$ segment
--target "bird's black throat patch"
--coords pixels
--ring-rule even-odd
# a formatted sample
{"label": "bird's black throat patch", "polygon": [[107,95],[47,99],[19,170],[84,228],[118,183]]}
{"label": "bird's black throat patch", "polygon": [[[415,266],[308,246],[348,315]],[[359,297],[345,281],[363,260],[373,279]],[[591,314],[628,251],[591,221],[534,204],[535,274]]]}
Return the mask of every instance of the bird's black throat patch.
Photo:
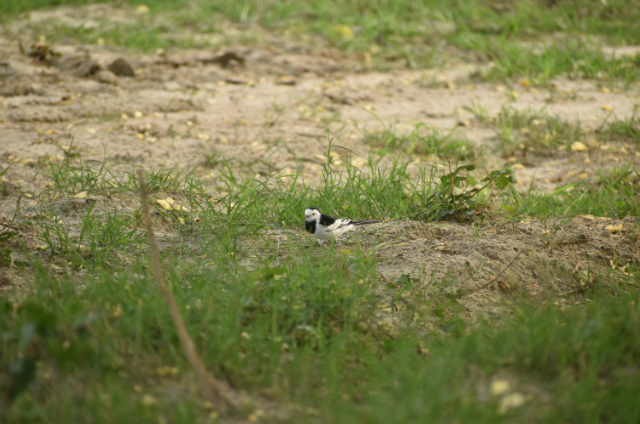
{"label": "bird's black throat patch", "polygon": [[315,234],[316,225],[316,221],[315,220],[311,221],[305,221],[305,230],[313,234],[314,232]]}

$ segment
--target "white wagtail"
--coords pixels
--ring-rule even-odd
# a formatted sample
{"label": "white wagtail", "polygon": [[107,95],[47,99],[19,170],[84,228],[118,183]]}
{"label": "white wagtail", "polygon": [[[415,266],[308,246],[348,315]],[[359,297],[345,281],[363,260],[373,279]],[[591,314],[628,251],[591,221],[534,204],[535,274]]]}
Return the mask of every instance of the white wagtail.
{"label": "white wagtail", "polygon": [[305,229],[316,236],[321,241],[330,240],[335,239],[341,235],[353,229],[357,226],[368,224],[379,223],[379,220],[368,220],[354,221],[344,218],[337,219],[323,213],[317,208],[307,208],[305,211]]}

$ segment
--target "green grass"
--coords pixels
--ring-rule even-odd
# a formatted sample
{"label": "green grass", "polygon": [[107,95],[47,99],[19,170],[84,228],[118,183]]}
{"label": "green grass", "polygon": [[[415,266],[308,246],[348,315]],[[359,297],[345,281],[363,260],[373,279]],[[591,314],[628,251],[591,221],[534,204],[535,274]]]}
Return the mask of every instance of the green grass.
{"label": "green grass", "polygon": [[640,145],[640,117],[634,113],[630,118],[605,122],[597,131],[598,137],[604,141],[625,141],[635,143]]}
{"label": "green grass", "polygon": [[505,208],[512,214],[516,216],[526,215],[546,218],[551,217],[569,217],[584,214],[620,218],[628,216],[640,216],[640,176],[636,171],[629,169],[620,169],[603,175],[593,182],[584,182],[562,186],[548,194],[534,192],[521,194],[513,192],[505,201]]}
{"label": "green grass", "polygon": [[0,5],[0,13],[3,18],[41,8],[58,6],[61,5],[84,5],[98,2],[94,0],[17,0],[5,0]]}
{"label": "green grass", "polygon": [[569,148],[573,142],[580,141],[585,134],[578,123],[570,123],[543,111],[525,110],[518,110],[508,107],[504,107],[495,118],[490,119],[491,123],[497,127],[500,152],[505,156],[533,154],[538,155],[549,155],[561,150]]}
{"label": "green grass", "polygon": [[472,143],[468,140],[452,133],[444,134],[440,131],[422,124],[418,124],[410,133],[402,135],[390,130],[386,130],[378,132],[369,133],[365,135],[364,142],[369,145],[378,149],[379,152],[383,154],[399,151],[411,156],[418,155],[432,155],[440,158],[461,162],[475,159],[476,153]]}
{"label": "green grass", "polygon": [[[154,220],[159,228],[173,228],[176,238],[162,249],[170,280],[190,330],[211,372],[238,388],[286,404],[292,402],[314,410],[312,415],[301,408],[291,420],[402,422],[455,420],[461,422],[526,420],[607,419],[633,422],[640,414],[632,401],[638,389],[635,367],[640,356],[640,306],[635,299],[638,281],[634,268],[622,283],[604,274],[580,296],[593,300],[564,310],[516,299],[500,322],[468,323],[456,294],[446,289],[456,281],[440,281],[426,291],[407,276],[390,283],[379,278],[376,257],[357,247],[322,247],[301,236],[282,243],[262,236],[260,230],[299,230],[301,209],[312,204],[351,216],[408,218],[419,204],[432,220],[453,188],[475,194],[468,166],[416,183],[401,165],[383,172],[373,166],[363,171],[326,167],[322,189],[311,190],[295,181],[271,183],[243,180],[231,173],[224,177],[226,195],[205,195],[192,177],[157,171],[149,174],[152,200],[170,195],[184,203],[191,199],[188,222],[181,221],[154,203]],[[161,296],[150,278],[138,213],[107,204],[57,216],[45,214],[29,223],[47,247],[13,266],[37,270],[29,285],[0,301],[0,403],[7,422],[125,422],[135,415],[137,422],[203,422],[218,413],[198,397],[193,375],[180,350],[175,330]],[[46,203],[83,191],[125,201],[134,195],[136,183],[131,177],[117,179],[106,169],[91,170],[66,161],[51,169],[51,195],[41,197],[41,211],[53,211]],[[492,378],[509,374],[510,390],[526,396],[522,406],[505,411],[502,396],[488,393]],[[392,334],[378,317],[392,298],[404,304],[403,322]],[[509,183],[505,170],[487,176],[487,184],[499,186]],[[468,207],[473,197],[451,197],[449,207]],[[244,419],[257,412],[249,407],[237,414]],[[621,191],[631,176],[619,174]],[[19,246],[7,243],[17,253]]]}
{"label": "green grass", "polygon": [[637,81],[640,68],[640,56],[619,58],[607,57],[598,47],[588,46],[584,42],[566,41],[554,41],[552,45],[539,52],[511,43],[493,44],[487,54],[488,58],[496,63],[487,73],[485,77],[491,80],[499,80],[521,78],[527,78],[532,84],[543,84],[558,76],[563,75],[573,78],[580,78],[604,80],[618,80],[626,82]]}
{"label": "green grass", "polygon": [[[416,345],[409,343],[394,346],[380,364],[379,360],[372,360],[374,386],[366,393],[362,407],[348,414],[356,421],[381,422],[413,422],[417,420],[473,422],[527,421],[534,420],[563,421],[567,420],[632,422],[640,417],[640,410],[633,402],[633,391],[639,388],[635,363],[640,355],[640,344],[634,339],[638,334],[639,304],[632,296],[603,298],[587,307],[574,308],[561,312],[554,308],[523,307],[503,325],[487,323],[459,337],[432,341],[429,345],[429,355],[425,358],[416,353]],[[500,396],[486,395],[484,402],[480,393],[489,391],[490,377],[501,372],[511,376],[511,391],[519,392],[527,399],[522,407],[499,414]],[[629,366],[633,369],[627,374],[622,370]]]}
{"label": "green grass", "polygon": [[47,28],[43,32],[47,39],[53,42],[61,42],[73,40],[89,44],[103,43],[107,45],[125,46],[130,48],[149,53],[157,50],[173,47],[191,48],[204,47],[203,43],[197,43],[190,38],[175,39],[171,37],[172,33],[171,28],[167,27],[146,26],[142,27],[138,24],[121,24],[117,25],[105,25],[103,29],[90,29],[78,27],[70,27],[62,25]]}
{"label": "green grass", "polygon": [[[367,62],[382,68],[393,66],[420,68],[445,65],[453,58],[467,62],[469,58],[495,64],[485,77],[491,79],[528,78],[533,84],[542,84],[559,75],[582,78],[610,79],[630,82],[638,80],[640,62],[638,57],[615,58],[604,55],[599,47],[603,44],[637,45],[640,41],[640,31],[635,24],[640,18],[637,8],[628,8],[623,0],[602,2],[594,0],[548,2],[544,0],[521,1],[510,4],[500,1],[483,2],[478,0],[446,2],[441,0],[427,0],[422,2],[377,0],[368,2],[353,0],[341,2],[326,0],[284,2],[251,0],[218,2],[174,0],[136,1],[128,3],[149,5],[152,14],[135,16],[136,24],[106,25],[97,29],[80,29],[57,26],[40,28],[39,33],[45,33],[54,41],[71,38],[88,43],[104,42],[146,51],[170,47],[204,47],[206,43],[172,36],[176,31],[219,32],[221,20],[230,20],[241,25],[255,24],[288,36],[315,35],[336,47],[367,58]],[[33,9],[62,4],[84,4],[90,1],[26,0],[9,0],[0,4],[0,14],[8,18]],[[550,39],[549,43],[533,44],[539,39]],[[249,36],[247,42],[256,42],[257,38]],[[144,23],[145,31],[140,31],[140,23]],[[243,33],[252,32],[248,26]]]}

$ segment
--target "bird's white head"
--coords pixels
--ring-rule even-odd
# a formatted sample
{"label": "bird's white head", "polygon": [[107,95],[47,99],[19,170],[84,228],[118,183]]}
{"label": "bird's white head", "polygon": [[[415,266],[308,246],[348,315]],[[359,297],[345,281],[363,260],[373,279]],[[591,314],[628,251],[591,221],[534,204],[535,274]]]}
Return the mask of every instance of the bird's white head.
{"label": "bird's white head", "polygon": [[319,209],[317,208],[307,208],[305,211],[305,221],[319,221],[321,217],[321,213]]}

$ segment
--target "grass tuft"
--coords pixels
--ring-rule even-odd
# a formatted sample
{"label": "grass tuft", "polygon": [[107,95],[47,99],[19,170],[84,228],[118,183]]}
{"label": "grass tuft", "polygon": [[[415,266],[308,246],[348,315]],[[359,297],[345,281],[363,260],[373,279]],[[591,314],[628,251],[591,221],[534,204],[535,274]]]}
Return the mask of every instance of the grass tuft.
{"label": "grass tuft", "polygon": [[584,182],[562,186],[551,193],[545,194],[533,192],[521,194],[514,192],[505,200],[505,209],[515,216],[527,215],[541,217],[568,217],[585,214],[618,218],[623,218],[627,216],[640,216],[640,174],[636,171],[623,168],[603,175],[594,182]]}
{"label": "grass tuft", "polygon": [[498,128],[498,136],[501,150],[504,156],[511,156],[515,154],[525,155],[529,153],[539,155],[548,155],[561,149],[566,149],[574,142],[582,139],[585,134],[578,123],[570,123],[542,111],[522,110],[505,107],[500,112],[492,121]]}
{"label": "grass tuft", "polygon": [[598,136],[605,141],[625,141],[635,143],[640,145],[640,117],[634,113],[631,117],[621,120],[616,120],[603,124],[597,131]]}
{"label": "grass tuft", "polygon": [[473,145],[469,140],[457,136],[452,132],[445,134],[435,128],[431,128],[423,124],[418,124],[411,132],[405,135],[400,135],[390,130],[370,133],[365,136],[364,142],[370,146],[378,148],[382,154],[399,151],[409,155],[430,155],[437,156],[443,159],[448,159],[456,161],[464,161],[473,160],[476,155]]}

